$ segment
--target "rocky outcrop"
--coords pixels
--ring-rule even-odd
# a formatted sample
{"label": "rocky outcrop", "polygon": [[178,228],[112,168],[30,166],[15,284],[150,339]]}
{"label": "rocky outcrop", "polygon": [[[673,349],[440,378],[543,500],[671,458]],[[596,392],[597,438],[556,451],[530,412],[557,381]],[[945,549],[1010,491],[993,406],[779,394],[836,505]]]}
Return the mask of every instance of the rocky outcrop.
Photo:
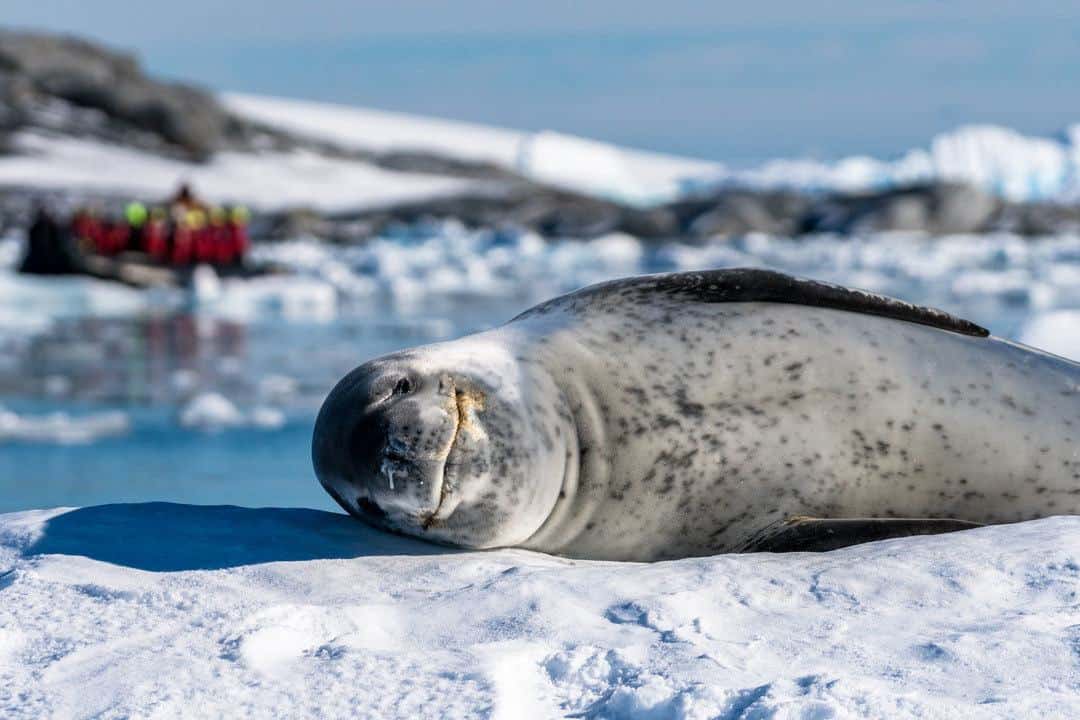
{"label": "rocky outcrop", "polygon": [[648,240],[725,238],[757,233],[793,237],[812,233],[857,234],[887,231],[920,232],[937,235],[1007,230],[1024,234],[1045,234],[1080,228],[1080,209],[1063,206],[1008,205],[970,186],[951,184],[915,186],[859,195],[825,195],[782,191],[724,190],[716,194],[648,209],[634,208],[598,199],[585,197],[518,180],[490,186],[488,190],[366,211],[323,217],[307,213],[287,213],[275,216],[270,225],[273,235],[283,237],[303,233],[349,242],[375,235],[396,224],[408,225],[428,219],[456,219],[471,227],[499,229],[509,227],[530,229],[545,236],[587,238],[620,231]]}
{"label": "rocky outcrop", "polygon": [[[158,140],[162,149],[173,149],[193,159],[205,159],[221,146],[233,122],[210,93],[182,84],[161,82],[145,76],[133,56],[108,50],[89,42],[71,37],[0,30],[0,126],[12,130],[30,123],[79,134],[125,130],[142,137],[142,142]],[[96,111],[97,115],[82,113],[78,110]]]}
{"label": "rocky outcrop", "polygon": [[995,198],[969,185],[944,183],[898,188],[870,194],[832,196],[814,205],[802,222],[805,231],[851,234],[887,231],[924,232],[937,235],[979,232],[988,229],[1001,208],[1001,203]]}

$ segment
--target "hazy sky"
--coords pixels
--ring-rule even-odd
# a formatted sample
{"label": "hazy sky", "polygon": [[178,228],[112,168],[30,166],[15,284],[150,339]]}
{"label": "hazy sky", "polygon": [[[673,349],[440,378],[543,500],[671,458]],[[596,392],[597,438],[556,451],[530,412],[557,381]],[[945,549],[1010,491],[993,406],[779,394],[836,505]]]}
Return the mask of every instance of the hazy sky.
{"label": "hazy sky", "polygon": [[135,51],[152,72],[220,88],[349,103],[531,129],[549,128],[637,146],[741,163],[776,155],[834,156],[862,151],[885,156],[925,142],[935,133],[963,123],[992,122],[1046,135],[1080,119],[1080,4],[1064,0],[917,2],[878,1],[810,3],[797,0],[737,2],[606,0],[591,2],[369,2],[253,0],[191,0],[184,2],[97,0],[5,0],[2,18],[9,25],[75,32]]}

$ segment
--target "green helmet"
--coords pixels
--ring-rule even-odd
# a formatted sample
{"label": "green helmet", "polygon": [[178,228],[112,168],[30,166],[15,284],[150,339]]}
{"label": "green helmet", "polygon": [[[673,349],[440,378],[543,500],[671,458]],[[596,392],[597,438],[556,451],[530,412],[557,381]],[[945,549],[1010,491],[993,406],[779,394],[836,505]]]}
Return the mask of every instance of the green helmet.
{"label": "green helmet", "polygon": [[124,212],[126,220],[131,227],[139,227],[143,225],[147,219],[148,213],[146,207],[140,202],[134,201],[127,205]]}

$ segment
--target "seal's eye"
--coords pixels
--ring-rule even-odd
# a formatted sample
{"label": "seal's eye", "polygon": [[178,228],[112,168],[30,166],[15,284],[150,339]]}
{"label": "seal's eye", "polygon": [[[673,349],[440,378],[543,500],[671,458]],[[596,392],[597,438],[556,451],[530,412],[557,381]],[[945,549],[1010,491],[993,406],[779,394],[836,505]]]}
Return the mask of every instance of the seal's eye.
{"label": "seal's eye", "polygon": [[398,395],[404,395],[410,393],[412,390],[412,382],[407,378],[401,378],[396,384],[393,390],[393,394]]}

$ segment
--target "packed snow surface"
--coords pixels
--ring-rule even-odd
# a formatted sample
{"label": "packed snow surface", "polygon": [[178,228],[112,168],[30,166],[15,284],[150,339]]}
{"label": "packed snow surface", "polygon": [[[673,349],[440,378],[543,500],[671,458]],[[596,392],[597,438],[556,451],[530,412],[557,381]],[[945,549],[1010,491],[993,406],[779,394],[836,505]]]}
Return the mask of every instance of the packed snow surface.
{"label": "packed snow surface", "polygon": [[648,565],[567,560],[524,551],[456,552],[376,532],[343,515],[308,510],[248,509],[155,503],[22,512],[0,516],[0,715],[6,718],[172,717],[541,718],[677,719],[736,718],[1073,718],[1080,693],[1080,518],[1057,518],[948,535],[881,542],[824,554],[721,556]]}

